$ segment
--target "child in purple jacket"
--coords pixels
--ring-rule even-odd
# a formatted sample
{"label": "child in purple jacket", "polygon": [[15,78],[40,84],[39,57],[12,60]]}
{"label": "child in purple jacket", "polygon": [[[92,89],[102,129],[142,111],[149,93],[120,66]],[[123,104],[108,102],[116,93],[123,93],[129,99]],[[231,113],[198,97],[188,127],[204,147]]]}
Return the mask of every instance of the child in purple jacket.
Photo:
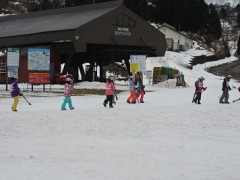
{"label": "child in purple jacket", "polygon": [[17,107],[19,102],[19,95],[21,94],[20,91],[20,87],[19,89],[17,79],[16,77],[12,77],[10,80],[10,89],[11,95],[13,99],[13,103],[11,108],[13,112],[16,112],[17,111]]}
{"label": "child in purple jacket", "polygon": [[64,102],[62,103],[61,110],[66,110],[66,104],[70,105],[69,106],[69,109],[72,110],[75,108],[73,107],[71,98],[73,91],[74,87],[73,82],[73,78],[71,74],[70,74],[66,76],[66,82],[64,86]]}

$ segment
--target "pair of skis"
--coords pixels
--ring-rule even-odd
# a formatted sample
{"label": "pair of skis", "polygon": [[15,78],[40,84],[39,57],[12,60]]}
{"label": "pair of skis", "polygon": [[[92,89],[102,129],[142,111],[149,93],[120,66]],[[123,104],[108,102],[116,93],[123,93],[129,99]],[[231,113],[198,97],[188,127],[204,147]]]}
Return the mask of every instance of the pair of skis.
{"label": "pair of skis", "polygon": [[[233,100],[233,103],[239,101],[240,99],[240,98]],[[237,89],[234,85],[233,88],[238,90],[240,93],[240,87],[238,88]]]}
{"label": "pair of skis", "polygon": [[117,92],[114,88],[114,92],[113,92],[116,99],[117,101],[118,99]]}
{"label": "pair of skis", "polygon": [[233,103],[239,101],[240,99],[239,97],[238,99],[234,100],[233,99]]}
{"label": "pair of skis", "polygon": [[[115,98],[115,99],[113,97],[113,104],[116,104],[117,99],[118,100],[117,92],[114,88],[113,94]],[[116,101],[114,100],[116,99]]]}
{"label": "pair of skis", "polygon": [[196,90],[193,95],[192,103],[194,103],[195,98],[197,94]]}

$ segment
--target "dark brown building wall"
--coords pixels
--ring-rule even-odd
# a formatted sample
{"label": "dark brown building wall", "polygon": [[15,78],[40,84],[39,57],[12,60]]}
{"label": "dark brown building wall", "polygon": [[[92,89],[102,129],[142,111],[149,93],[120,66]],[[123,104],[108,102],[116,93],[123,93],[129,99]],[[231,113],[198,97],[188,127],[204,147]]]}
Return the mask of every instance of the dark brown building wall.
{"label": "dark brown building wall", "polygon": [[[5,74],[4,71],[4,66],[6,68],[6,63],[5,57],[0,57],[0,83],[5,83],[6,81],[6,73]],[[5,68],[5,73],[6,71],[6,70]]]}
{"label": "dark brown building wall", "polygon": [[60,56],[54,48],[51,48],[50,61],[50,63],[53,65],[54,69],[54,73],[53,71],[54,75],[54,80],[55,82],[56,78],[60,76],[61,70],[61,60]]}
{"label": "dark brown building wall", "polygon": [[22,56],[20,57],[19,68],[19,78],[18,82],[23,83],[27,83],[28,81],[28,77],[27,62],[27,56]]}

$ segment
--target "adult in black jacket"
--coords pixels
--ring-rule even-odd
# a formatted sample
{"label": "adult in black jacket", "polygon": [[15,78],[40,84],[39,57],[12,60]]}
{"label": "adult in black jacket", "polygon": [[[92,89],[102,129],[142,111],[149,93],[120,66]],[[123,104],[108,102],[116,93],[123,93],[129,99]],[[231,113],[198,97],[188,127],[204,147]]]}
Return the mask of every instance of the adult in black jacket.
{"label": "adult in black jacket", "polygon": [[228,102],[229,96],[229,92],[231,89],[229,85],[229,82],[232,76],[230,75],[229,75],[225,78],[224,78],[222,86],[222,91],[223,91],[222,95],[219,100],[219,103],[224,103],[229,104],[229,100]]}

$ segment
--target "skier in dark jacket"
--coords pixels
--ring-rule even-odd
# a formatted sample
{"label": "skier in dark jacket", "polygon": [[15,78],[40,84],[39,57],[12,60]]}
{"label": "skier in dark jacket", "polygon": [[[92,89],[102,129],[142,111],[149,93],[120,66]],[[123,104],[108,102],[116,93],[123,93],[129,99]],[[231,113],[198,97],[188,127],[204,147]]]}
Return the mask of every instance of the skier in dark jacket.
{"label": "skier in dark jacket", "polygon": [[17,79],[15,76],[11,78],[10,81],[10,85],[11,83],[10,88],[11,96],[13,97],[13,101],[12,108],[11,106],[12,111],[16,112],[17,111],[17,107],[19,102],[19,95],[21,95],[20,88],[19,89]]}
{"label": "skier in dark jacket", "polygon": [[229,104],[229,92],[231,89],[229,85],[229,82],[232,76],[231,75],[227,75],[226,79],[225,77],[222,84],[222,91],[223,91],[221,96],[219,100],[219,103],[224,103]]}

